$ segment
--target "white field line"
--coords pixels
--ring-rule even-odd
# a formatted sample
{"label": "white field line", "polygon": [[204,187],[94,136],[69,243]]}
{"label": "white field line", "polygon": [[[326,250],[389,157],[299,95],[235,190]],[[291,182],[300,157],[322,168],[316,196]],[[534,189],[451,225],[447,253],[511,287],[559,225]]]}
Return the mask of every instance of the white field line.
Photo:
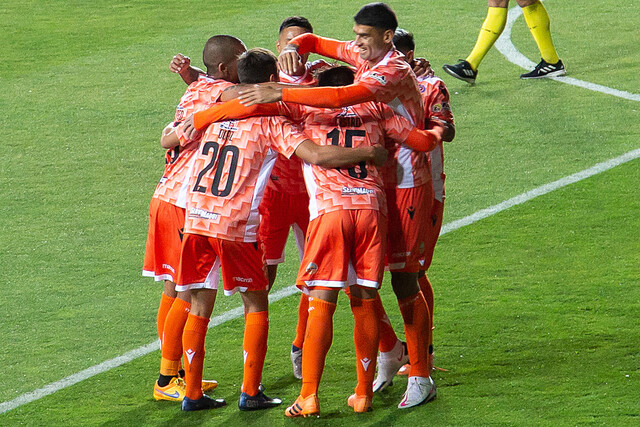
{"label": "white field line", "polygon": [[[534,198],[593,176],[640,157],[640,149],[636,149],[617,157],[595,165],[587,169],[539,187],[463,218],[454,221],[444,225],[441,231],[440,235],[446,234],[517,205],[524,203]],[[106,361],[33,391],[24,394],[14,399],[0,404],[0,414],[1,414],[76,384],[82,381],[115,368],[160,349],[159,340],[133,350],[115,358]],[[237,307],[212,318],[209,324],[209,328],[220,325],[226,322],[243,316],[243,307]],[[271,303],[297,293],[297,289],[294,285],[273,293],[269,298]]]}
{"label": "white field line", "polygon": [[[521,7],[517,6],[509,10],[506,25],[504,31],[496,42],[495,47],[505,56],[508,61],[525,69],[530,70],[534,68],[536,64],[523,55],[514,45],[511,40],[511,33],[513,25],[517,18],[522,15]],[[615,89],[565,76],[559,77],[550,77],[550,79],[591,90],[626,99],[636,101],[640,101],[640,95]]]}

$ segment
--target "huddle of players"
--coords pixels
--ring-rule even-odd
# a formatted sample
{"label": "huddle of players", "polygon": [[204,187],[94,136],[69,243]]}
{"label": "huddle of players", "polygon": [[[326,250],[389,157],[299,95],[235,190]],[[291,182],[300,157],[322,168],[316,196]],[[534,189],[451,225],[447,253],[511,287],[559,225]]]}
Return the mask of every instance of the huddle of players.
{"label": "huddle of players", "polygon": [[[161,372],[153,391],[156,399],[181,400],[183,410],[210,409],[226,404],[223,400],[210,398],[202,392],[218,385],[202,380],[205,335],[215,300],[220,266],[225,294],[241,291],[245,307],[244,370],[239,409],[250,410],[278,406],[282,400],[265,396],[261,382],[268,330],[267,294],[276,274],[273,266],[267,278],[261,242],[265,242],[267,265],[277,266],[282,256],[289,227],[293,224],[303,232],[309,219],[306,244],[297,283],[302,290],[297,331],[292,351],[295,372],[301,358],[302,387],[299,398],[284,412],[288,417],[319,415],[318,387],[332,336],[332,318],[339,290],[354,284],[349,293],[354,319],[358,385],[347,403],[357,412],[370,411],[373,392],[387,387],[400,366],[410,361],[408,386],[399,408],[411,407],[433,399],[437,391],[429,375],[433,365],[430,358],[433,292],[425,275],[441,223],[443,195],[442,140],[452,140],[454,131],[447,90],[439,79],[427,76],[417,81],[408,63],[414,60],[412,35],[397,28],[397,20],[390,8],[380,2],[364,6],[355,17],[355,42],[341,42],[312,35],[308,21],[295,17],[279,32],[299,32],[280,52],[280,80],[314,84],[311,69],[319,64],[304,63],[309,51],[346,62],[357,69],[356,75],[347,67],[332,68],[319,74],[320,88],[300,88],[273,84],[224,90],[234,82],[235,58],[245,45],[229,35],[210,38],[202,55],[208,72],[190,84],[178,107],[175,120],[163,133],[162,146],[168,148],[166,168],[153,200],[150,210],[150,229],[144,273],[166,282],[157,319],[162,346]],[[277,80],[276,58],[263,49],[253,49],[241,55],[236,67],[240,82],[250,84]],[[385,255],[405,324],[406,345],[398,340],[389,323],[377,292],[382,280]],[[308,203],[287,196],[289,189],[300,196],[303,178],[309,193],[307,216],[285,216]],[[178,264],[158,263],[159,253],[176,252],[176,245],[181,247]],[[179,378],[181,353],[185,355],[186,390]],[[391,150],[385,169],[375,168],[388,157],[381,144]],[[164,229],[158,226],[167,216],[176,219]],[[173,244],[158,243],[165,234],[174,238]],[[238,94],[242,100],[213,105]],[[182,67],[183,78],[193,75],[193,68]],[[374,376],[378,349],[381,355],[376,382]],[[155,205],[172,205],[165,213]],[[430,164],[423,152],[433,150]],[[293,154],[305,161],[301,169]],[[393,237],[387,241],[387,224]],[[292,103],[269,103],[283,99]],[[418,276],[426,294],[419,289]],[[393,49],[394,43],[406,56]],[[193,128],[205,130],[201,136]]]}

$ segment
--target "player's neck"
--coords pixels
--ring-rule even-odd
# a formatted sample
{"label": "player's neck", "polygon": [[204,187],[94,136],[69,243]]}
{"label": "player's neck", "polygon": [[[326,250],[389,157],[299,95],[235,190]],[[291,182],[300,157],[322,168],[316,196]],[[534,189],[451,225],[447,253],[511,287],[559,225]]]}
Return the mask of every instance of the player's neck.
{"label": "player's neck", "polygon": [[384,59],[387,55],[393,48],[393,45],[391,44],[388,49],[375,58],[368,59],[367,61],[369,65],[370,68],[372,68]]}

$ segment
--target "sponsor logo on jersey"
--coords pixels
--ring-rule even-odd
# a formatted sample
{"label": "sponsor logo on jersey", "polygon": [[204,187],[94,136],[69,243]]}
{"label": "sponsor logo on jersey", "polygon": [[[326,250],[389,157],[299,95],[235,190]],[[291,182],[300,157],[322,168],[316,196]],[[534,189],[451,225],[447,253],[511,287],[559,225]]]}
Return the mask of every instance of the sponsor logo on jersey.
{"label": "sponsor logo on jersey", "polygon": [[237,282],[246,283],[252,283],[253,281],[253,279],[251,278],[247,278],[236,276],[237,277],[233,277],[233,280]]}
{"label": "sponsor logo on jersey", "polygon": [[341,194],[346,196],[355,195],[360,195],[373,194],[375,190],[363,187],[342,187]]}
{"label": "sponsor logo on jersey", "polygon": [[164,264],[163,262],[162,267],[162,268],[167,269],[174,273],[175,273],[175,269],[170,265],[168,264]]}
{"label": "sponsor logo on jersey", "polygon": [[189,212],[189,217],[192,218],[197,218],[215,220],[219,218],[219,214],[202,209],[198,208],[191,208]]}
{"label": "sponsor logo on jersey", "polygon": [[387,80],[385,76],[376,72],[371,72],[368,77],[370,77],[374,79],[380,83],[380,84],[385,85],[387,84]]}
{"label": "sponsor logo on jersey", "polygon": [[443,109],[442,104],[438,103],[439,104],[434,104],[431,108],[432,112],[441,112]]}

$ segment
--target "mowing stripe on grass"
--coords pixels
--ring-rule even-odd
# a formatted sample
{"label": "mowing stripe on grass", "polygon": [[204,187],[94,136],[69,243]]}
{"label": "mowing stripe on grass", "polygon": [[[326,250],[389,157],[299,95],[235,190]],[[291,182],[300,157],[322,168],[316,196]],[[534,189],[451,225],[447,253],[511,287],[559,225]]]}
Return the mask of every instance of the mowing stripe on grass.
{"label": "mowing stripe on grass", "polygon": [[[522,15],[521,7],[517,6],[509,10],[506,25],[504,31],[494,45],[506,58],[510,62],[527,70],[533,69],[537,64],[533,62],[519,52],[511,40],[511,32],[513,24],[518,17]],[[550,77],[550,79],[591,90],[626,99],[636,101],[640,101],[640,95],[615,89],[565,76],[559,77]]]}
{"label": "mowing stripe on grass", "polygon": [[[553,182],[546,184],[468,216],[446,224],[442,228],[440,236],[493,215],[509,208],[526,202],[534,198],[585,179],[640,157],[640,149],[636,149],[619,156]],[[78,383],[82,381],[115,368],[160,349],[159,340],[128,352],[122,355],[93,366],[77,373],[6,402],[0,403],[0,414],[4,413]],[[210,319],[209,328],[219,325],[243,316],[243,308],[239,307],[227,311]],[[297,289],[294,285],[275,292],[269,296],[270,304],[297,293]]]}

